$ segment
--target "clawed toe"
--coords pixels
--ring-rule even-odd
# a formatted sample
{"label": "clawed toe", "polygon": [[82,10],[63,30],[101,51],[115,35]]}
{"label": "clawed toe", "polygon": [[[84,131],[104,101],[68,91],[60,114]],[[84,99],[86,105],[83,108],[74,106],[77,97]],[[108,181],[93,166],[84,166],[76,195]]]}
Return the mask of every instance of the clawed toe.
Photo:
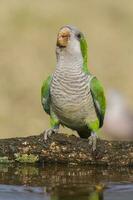
{"label": "clawed toe", "polygon": [[44,141],[45,141],[49,138],[50,138],[52,134],[55,134],[59,132],[57,131],[59,130],[55,129],[50,128],[52,129],[47,129],[44,133]]}
{"label": "clawed toe", "polygon": [[92,147],[92,148],[93,153],[96,149],[96,145],[98,136],[97,137],[96,133],[92,132],[90,137],[89,138],[89,145],[93,146]]}

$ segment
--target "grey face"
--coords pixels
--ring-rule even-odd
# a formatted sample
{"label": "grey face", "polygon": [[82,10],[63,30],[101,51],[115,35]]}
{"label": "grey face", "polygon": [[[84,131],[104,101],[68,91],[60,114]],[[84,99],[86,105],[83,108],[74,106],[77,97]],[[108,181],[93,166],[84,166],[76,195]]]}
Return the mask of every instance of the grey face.
{"label": "grey face", "polygon": [[72,26],[67,25],[65,26],[64,26],[60,29],[58,34],[57,37],[57,53],[59,53],[63,51],[67,52],[71,54],[77,54],[75,55],[81,54],[80,43],[80,41],[83,36],[83,34],[76,28]]}

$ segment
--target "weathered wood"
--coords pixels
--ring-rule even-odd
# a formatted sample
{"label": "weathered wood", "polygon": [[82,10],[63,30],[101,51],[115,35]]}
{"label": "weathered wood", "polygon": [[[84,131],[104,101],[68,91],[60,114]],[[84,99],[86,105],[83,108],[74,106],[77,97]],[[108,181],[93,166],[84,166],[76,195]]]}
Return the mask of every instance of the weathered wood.
{"label": "weathered wood", "polygon": [[84,164],[91,165],[120,166],[133,166],[133,141],[108,141],[97,139],[97,151],[93,152],[88,140],[79,138],[74,136],[67,136],[63,134],[52,135],[50,139],[48,139],[47,143],[44,143],[43,134],[39,135],[19,138],[0,139],[0,162],[27,162],[32,163],[36,162],[45,163],[49,163]]}

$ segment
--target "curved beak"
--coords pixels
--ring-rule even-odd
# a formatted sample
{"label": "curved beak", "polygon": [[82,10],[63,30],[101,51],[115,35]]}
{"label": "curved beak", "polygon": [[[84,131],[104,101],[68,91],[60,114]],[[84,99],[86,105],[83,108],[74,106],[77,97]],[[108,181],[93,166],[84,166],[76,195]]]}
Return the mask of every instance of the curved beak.
{"label": "curved beak", "polygon": [[57,37],[57,46],[62,47],[66,47],[68,43],[68,40],[70,36],[70,30],[68,28],[64,28],[60,30]]}

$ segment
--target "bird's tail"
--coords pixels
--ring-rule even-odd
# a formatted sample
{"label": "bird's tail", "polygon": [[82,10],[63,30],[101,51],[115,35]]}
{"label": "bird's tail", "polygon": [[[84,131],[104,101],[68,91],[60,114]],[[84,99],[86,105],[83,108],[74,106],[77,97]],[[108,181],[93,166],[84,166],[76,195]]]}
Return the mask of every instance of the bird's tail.
{"label": "bird's tail", "polygon": [[87,126],[82,128],[76,131],[78,132],[78,133],[81,138],[88,138],[91,134],[91,130],[89,129],[88,128]]}

